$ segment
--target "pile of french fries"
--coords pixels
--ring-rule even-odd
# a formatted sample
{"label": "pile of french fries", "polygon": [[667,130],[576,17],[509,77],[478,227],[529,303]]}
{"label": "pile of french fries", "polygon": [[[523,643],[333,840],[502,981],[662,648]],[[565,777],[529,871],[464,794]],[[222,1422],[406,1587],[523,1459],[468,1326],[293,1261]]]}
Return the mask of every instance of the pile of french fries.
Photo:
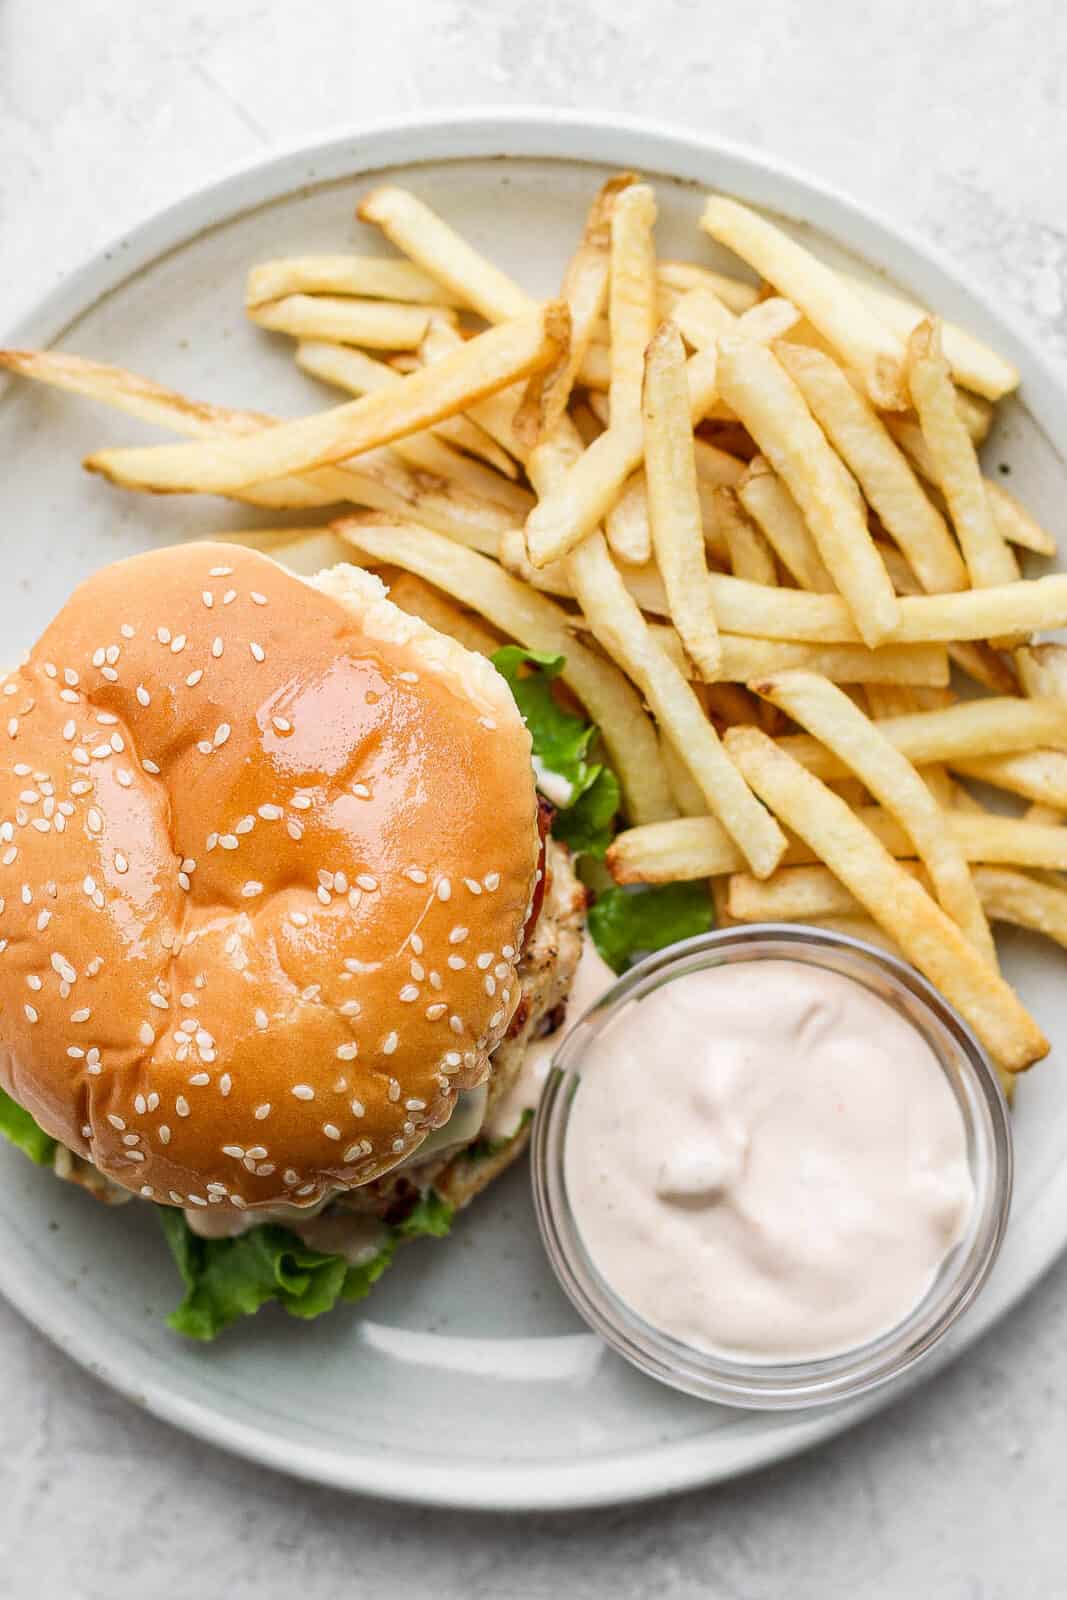
{"label": "pile of french fries", "polygon": [[[1067,623],[1067,575],[1023,579],[1017,552],[1054,556],[1055,539],[982,468],[976,451],[1019,374],[985,344],[881,287],[835,272],[778,226],[723,195],[707,198],[701,228],[738,259],[738,275],[656,256],[653,188],[623,173],[597,193],[555,301],[538,302],[410,192],[378,187],[358,207],[399,253],[300,257],[255,265],[247,278],[246,311],[256,325],[293,338],[299,367],[350,397],[334,408],[292,421],[195,402],[123,370],[54,352],[0,351],[3,368],[91,397],[188,438],[183,443],[99,450],[85,465],[127,490],[218,494],[263,510],[307,513],[304,526],[231,534],[308,573],[342,556],[383,573],[395,602],[483,653],[507,640],[566,657],[562,680],[595,722],[622,789],[625,819],[606,861],[620,885],[709,878],[721,921],[805,921],[888,942],[932,981],[973,1027],[1010,1085],[1013,1075],[1047,1053],[1047,1039],[999,971],[990,921],[1017,923],[1067,945],[1067,648],[1032,636]],[[1028,803],[1022,816],[988,808],[960,779]]]}

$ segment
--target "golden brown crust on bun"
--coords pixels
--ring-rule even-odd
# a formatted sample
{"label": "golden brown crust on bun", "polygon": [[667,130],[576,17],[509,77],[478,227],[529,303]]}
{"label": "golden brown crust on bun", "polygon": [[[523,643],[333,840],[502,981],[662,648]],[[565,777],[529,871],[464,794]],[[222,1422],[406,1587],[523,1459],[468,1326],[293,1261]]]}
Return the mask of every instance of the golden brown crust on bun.
{"label": "golden brown crust on bun", "polygon": [[407,1157],[450,1114],[456,1091],[482,1081],[519,995],[513,970],[535,879],[538,843],[529,738],[506,685],[488,663],[391,605],[377,579],[347,567],[307,584],[247,548],[201,543],[151,553],[102,570],[78,589],[0,696],[0,1083],[54,1136],[120,1184],[166,1204],[312,1204],[328,1190],[364,1183]]}

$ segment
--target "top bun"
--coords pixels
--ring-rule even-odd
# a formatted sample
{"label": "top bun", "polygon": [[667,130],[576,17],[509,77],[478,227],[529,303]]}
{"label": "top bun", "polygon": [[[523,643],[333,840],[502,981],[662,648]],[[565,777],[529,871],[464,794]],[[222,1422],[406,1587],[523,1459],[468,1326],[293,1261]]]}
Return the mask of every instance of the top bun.
{"label": "top bun", "polygon": [[514,968],[537,874],[538,836],[529,737],[505,683],[488,662],[391,605],[378,578],[341,566],[308,584],[244,547],[198,542],[106,567],[80,587],[0,694],[0,1083],[55,1137],[119,1184],[165,1204],[312,1205],[331,1190],[363,1184],[405,1159],[452,1111],[457,1091],[480,1083],[519,998]]}

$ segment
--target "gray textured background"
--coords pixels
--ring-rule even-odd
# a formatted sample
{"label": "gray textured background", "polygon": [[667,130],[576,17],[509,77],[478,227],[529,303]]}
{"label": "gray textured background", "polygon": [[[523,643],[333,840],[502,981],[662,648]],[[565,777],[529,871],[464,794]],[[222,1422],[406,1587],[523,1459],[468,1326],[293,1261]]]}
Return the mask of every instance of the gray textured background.
{"label": "gray textured background", "polygon": [[[932,237],[1026,315],[1061,357],[1066,356],[1067,9],[1060,0],[748,0],[378,0],[177,0],[0,0],[0,323],[115,233],[235,163],[373,118],[443,106],[544,104],[647,114],[752,143],[837,183]],[[149,1420],[72,1368],[0,1302],[0,1595],[122,1599],[178,1592],[197,1597],[393,1595],[448,1600],[543,1596],[733,1600],[896,1600],[1020,1600],[1064,1594],[1067,1511],[1067,1266],[1061,1266],[1008,1322],[927,1389],[823,1451],[727,1487],[652,1506],[574,1517],[495,1518],[396,1509],[298,1485],[230,1459]]]}

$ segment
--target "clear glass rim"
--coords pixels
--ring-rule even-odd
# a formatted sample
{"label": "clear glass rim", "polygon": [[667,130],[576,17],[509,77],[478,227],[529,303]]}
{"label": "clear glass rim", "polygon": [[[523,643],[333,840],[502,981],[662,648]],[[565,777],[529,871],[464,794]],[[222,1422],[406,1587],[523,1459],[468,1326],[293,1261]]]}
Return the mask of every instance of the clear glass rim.
{"label": "clear glass rim", "polygon": [[[849,1399],[910,1372],[941,1341],[979,1294],[997,1258],[1010,1210],[1014,1161],[1010,1117],[994,1066],[966,1023],[921,974],[889,952],[851,936],[802,924],[761,923],[716,930],[652,954],[620,977],[571,1029],[553,1061],[533,1125],[531,1164],[534,1204],[543,1243],[560,1285],[584,1321],[630,1363],[670,1386],[705,1399],[753,1409],[799,1409]],[[642,1319],[609,1286],[586,1256],[567,1197],[563,1163],[569,1109],[589,1044],[626,1003],[687,972],[728,958],[798,960],[844,972],[873,988],[880,981],[882,998],[906,1013],[929,1041],[954,1091],[966,1125],[975,1199],[967,1235],[950,1255],[930,1291],[897,1327],[862,1347],[818,1360],[777,1364],[746,1362],[685,1345]]]}

